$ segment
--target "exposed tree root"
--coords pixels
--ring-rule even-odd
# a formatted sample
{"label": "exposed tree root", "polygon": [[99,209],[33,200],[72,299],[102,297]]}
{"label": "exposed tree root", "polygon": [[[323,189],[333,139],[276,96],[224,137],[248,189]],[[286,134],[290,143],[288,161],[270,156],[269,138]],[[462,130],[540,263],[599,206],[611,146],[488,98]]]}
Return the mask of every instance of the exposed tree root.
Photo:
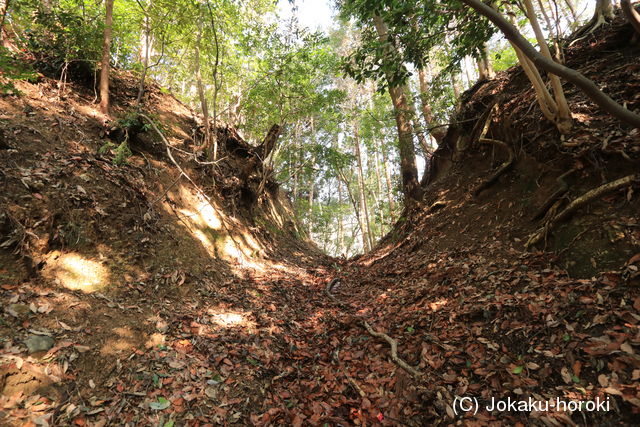
{"label": "exposed tree root", "polygon": [[513,164],[515,156],[513,151],[509,145],[501,141],[495,139],[487,138],[486,137],[491,121],[493,113],[497,109],[498,105],[496,102],[491,108],[486,118],[480,135],[478,139],[478,142],[486,144],[491,144],[499,146],[507,152],[508,156],[507,160],[499,167],[493,175],[481,183],[474,191],[474,196],[477,196],[480,192],[494,184],[500,176],[508,170]]}
{"label": "exposed tree root", "polygon": [[[412,377],[417,378],[423,375],[422,373],[411,366],[398,356],[397,349],[397,341],[392,338],[384,332],[379,332],[373,329],[369,323],[361,316],[348,313],[351,316],[359,320],[361,325],[366,329],[368,333],[377,338],[381,338],[389,344],[391,348],[391,358],[393,362],[412,376]],[[335,278],[328,283],[325,289],[325,293],[334,303],[342,308],[347,309],[351,307],[340,301],[332,295],[331,291],[339,286],[340,280]]]}
{"label": "exposed tree root", "polygon": [[559,184],[559,188],[553,193],[535,213],[532,218],[532,220],[536,220],[544,216],[559,198],[561,197],[568,191],[569,187],[567,183],[564,179],[577,170],[575,168],[570,170],[559,176],[556,180]]}
{"label": "exposed tree root", "polygon": [[509,145],[501,141],[493,139],[485,138],[480,138],[479,142],[487,144],[491,144],[496,145],[502,148],[507,151],[508,157],[506,161],[499,167],[493,175],[481,183],[474,191],[474,195],[477,196],[480,192],[494,184],[500,176],[506,172],[514,163],[515,156],[513,151]]}
{"label": "exposed tree root", "polygon": [[528,248],[540,242],[557,223],[567,218],[576,210],[580,207],[609,192],[625,186],[635,181],[640,181],[640,174],[633,174],[603,185],[589,191],[572,202],[561,212],[547,222],[543,228],[532,234],[524,246]]}

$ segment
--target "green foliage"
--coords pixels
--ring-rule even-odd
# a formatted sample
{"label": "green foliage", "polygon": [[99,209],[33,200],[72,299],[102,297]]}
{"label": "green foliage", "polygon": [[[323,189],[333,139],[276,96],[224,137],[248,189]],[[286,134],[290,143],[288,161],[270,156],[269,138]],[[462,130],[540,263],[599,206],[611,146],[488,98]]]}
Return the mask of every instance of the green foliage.
{"label": "green foliage", "polygon": [[[91,70],[100,56],[102,35],[102,21],[97,8],[81,11],[73,1],[60,1],[49,11],[44,10],[39,2],[29,1],[16,4],[18,9],[16,15],[19,25],[24,25],[24,30],[19,41],[33,56],[36,67],[46,72],[59,72],[66,66],[73,63],[72,70]],[[34,10],[32,14],[20,13],[25,9]]]}
{"label": "green foliage", "polygon": [[21,95],[20,91],[15,87],[14,80],[20,80],[35,83],[39,77],[37,73],[24,61],[18,58],[7,49],[3,47],[0,47],[0,95]]}
{"label": "green foliage", "polygon": [[492,52],[492,60],[493,66],[495,71],[502,71],[507,69],[513,66],[518,64],[518,60],[514,50],[511,46],[507,44],[504,48]]}
{"label": "green foliage", "polygon": [[[403,64],[411,64],[417,68],[423,67],[433,52],[442,46],[447,46],[448,62],[447,69],[454,67],[467,55],[478,57],[482,45],[490,39],[495,30],[486,19],[478,16],[459,1],[441,2],[433,0],[416,0],[400,2],[393,0],[342,0],[339,4],[344,18],[354,18],[362,30],[362,43],[341,63],[345,72],[360,82],[370,79],[377,81],[381,90],[388,85],[395,86],[405,82],[412,75]],[[388,43],[394,49],[385,49],[373,27],[374,15],[379,16],[388,26]]]}
{"label": "green foliage", "polygon": [[106,141],[98,150],[98,154],[100,155],[104,155],[110,152],[115,146],[114,144],[109,141]]}
{"label": "green foliage", "polygon": [[112,162],[116,165],[122,165],[127,163],[127,159],[132,155],[132,153],[129,147],[127,140],[123,140],[115,150],[115,156]]}

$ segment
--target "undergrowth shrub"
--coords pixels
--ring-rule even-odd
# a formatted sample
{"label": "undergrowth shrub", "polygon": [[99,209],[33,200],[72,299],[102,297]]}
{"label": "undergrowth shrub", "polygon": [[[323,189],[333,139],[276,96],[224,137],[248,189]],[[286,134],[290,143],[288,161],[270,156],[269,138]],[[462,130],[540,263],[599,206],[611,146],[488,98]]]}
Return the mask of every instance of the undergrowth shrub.
{"label": "undergrowth shrub", "polygon": [[91,16],[76,5],[72,6],[61,2],[49,11],[45,11],[38,2],[31,1],[17,2],[16,7],[22,7],[33,12],[26,14],[14,13],[17,18],[16,27],[24,29],[19,34],[21,47],[32,56],[34,67],[46,74],[56,77],[65,77],[69,74],[92,82],[94,77],[95,65],[100,58],[103,29],[103,25],[99,14]]}
{"label": "undergrowth shrub", "polygon": [[16,80],[28,81],[33,83],[37,82],[39,75],[27,64],[7,49],[3,47],[0,47],[0,95],[21,95],[20,91],[15,87],[14,82]]}

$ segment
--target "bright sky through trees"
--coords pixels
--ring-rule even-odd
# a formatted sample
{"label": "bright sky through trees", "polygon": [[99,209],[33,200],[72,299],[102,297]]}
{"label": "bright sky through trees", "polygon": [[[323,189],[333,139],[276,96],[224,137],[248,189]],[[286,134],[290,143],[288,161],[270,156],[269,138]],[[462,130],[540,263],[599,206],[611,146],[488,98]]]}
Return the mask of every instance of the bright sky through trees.
{"label": "bright sky through trees", "polygon": [[278,5],[278,10],[283,20],[288,20],[291,16],[293,12],[293,8],[297,7],[297,12],[300,24],[312,30],[320,29],[326,32],[332,24],[334,11],[331,0],[297,0],[293,5],[287,0],[279,0]]}

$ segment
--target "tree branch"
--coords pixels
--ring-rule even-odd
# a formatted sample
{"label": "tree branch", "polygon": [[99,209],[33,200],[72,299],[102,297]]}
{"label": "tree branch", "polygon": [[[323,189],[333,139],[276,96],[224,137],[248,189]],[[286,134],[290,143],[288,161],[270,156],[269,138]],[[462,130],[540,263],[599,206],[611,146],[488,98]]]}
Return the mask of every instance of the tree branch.
{"label": "tree branch", "polygon": [[496,10],[478,0],[461,0],[466,4],[491,21],[502,31],[506,38],[514,44],[538,67],[548,72],[563,78],[572,83],[584,92],[592,101],[598,105],[605,111],[622,121],[636,128],[640,128],[640,115],[636,114],[620,105],[603,92],[589,79],[577,71],[569,68],[554,61],[548,59],[538,52],[520,33],[515,26],[511,24]]}

